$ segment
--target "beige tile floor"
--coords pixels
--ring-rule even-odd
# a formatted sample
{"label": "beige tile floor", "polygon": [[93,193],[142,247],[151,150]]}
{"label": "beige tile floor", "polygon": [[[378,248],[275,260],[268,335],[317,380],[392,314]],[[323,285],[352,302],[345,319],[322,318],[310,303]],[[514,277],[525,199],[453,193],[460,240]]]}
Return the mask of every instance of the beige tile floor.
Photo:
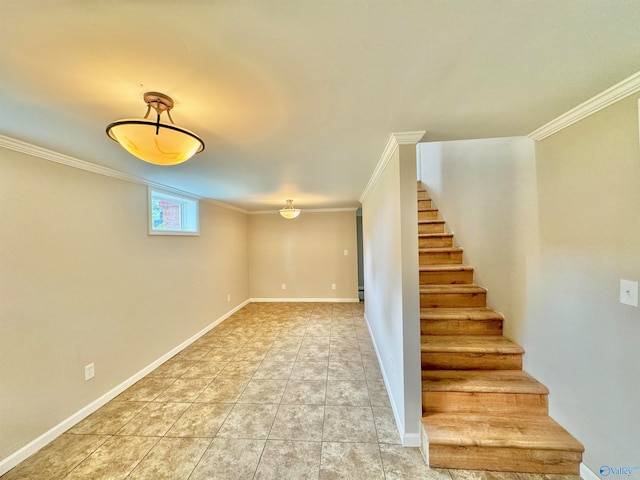
{"label": "beige tile floor", "polygon": [[255,304],[251,303],[1,478],[5,480],[82,479],[175,479],[226,479],[415,480],[576,480],[580,477],[512,474],[430,469],[425,465],[418,449],[401,446],[390,404],[364,318],[362,304]]}

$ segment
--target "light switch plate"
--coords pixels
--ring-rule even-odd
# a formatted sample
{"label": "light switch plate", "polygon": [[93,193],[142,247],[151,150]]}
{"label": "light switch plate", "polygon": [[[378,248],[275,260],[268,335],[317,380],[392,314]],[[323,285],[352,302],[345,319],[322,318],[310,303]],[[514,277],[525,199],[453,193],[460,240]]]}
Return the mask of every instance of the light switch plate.
{"label": "light switch plate", "polygon": [[620,303],[627,305],[638,307],[638,281],[633,281],[621,279],[620,282]]}

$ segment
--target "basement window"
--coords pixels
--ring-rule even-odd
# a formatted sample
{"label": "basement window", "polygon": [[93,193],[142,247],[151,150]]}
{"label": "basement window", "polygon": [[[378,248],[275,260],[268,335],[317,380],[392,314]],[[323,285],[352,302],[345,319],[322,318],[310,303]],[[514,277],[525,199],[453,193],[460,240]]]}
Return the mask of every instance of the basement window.
{"label": "basement window", "polygon": [[199,204],[198,200],[184,196],[152,188],[149,188],[149,235],[199,235]]}

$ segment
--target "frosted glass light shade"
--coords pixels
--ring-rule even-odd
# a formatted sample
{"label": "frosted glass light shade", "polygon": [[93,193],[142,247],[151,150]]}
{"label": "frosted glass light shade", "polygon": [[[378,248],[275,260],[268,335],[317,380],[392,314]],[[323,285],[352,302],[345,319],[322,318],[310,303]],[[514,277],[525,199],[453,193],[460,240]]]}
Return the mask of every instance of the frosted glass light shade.
{"label": "frosted glass light shade", "polygon": [[295,209],[293,206],[293,200],[286,200],[286,206],[283,208],[279,210],[280,215],[285,218],[288,219],[293,219],[297,217],[300,213],[302,211],[299,209]]}
{"label": "frosted glass light shade", "polygon": [[204,142],[194,133],[175,125],[143,119],[122,119],[107,125],[106,132],[109,137],[116,141],[131,154],[146,162],[158,165],[176,165],[187,160],[204,149]]}
{"label": "frosted glass light shade", "polygon": [[300,214],[300,210],[298,209],[289,210],[281,209],[280,212],[281,216],[282,216],[287,219],[291,219],[295,218]]}

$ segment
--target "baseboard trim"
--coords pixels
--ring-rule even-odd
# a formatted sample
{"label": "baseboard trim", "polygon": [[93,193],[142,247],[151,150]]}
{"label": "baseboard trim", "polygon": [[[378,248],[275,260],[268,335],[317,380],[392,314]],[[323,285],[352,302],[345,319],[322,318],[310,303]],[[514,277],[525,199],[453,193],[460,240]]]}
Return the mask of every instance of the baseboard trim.
{"label": "baseboard trim", "polygon": [[421,445],[421,438],[419,433],[406,433],[403,435],[402,442],[403,446],[410,447],[420,447]]}
{"label": "baseboard trim", "polygon": [[284,303],[293,303],[297,302],[304,303],[314,303],[312,302],[321,303],[357,303],[360,301],[359,298],[250,298],[248,301],[258,303],[270,302],[277,303],[279,302]]}
{"label": "baseboard trim", "polygon": [[381,361],[381,357],[367,316],[365,311],[364,316],[365,320],[371,339],[381,371],[387,392],[390,398],[390,402],[393,413],[400,438],[405,446],[405,439],[408,435],[405,432],[405,428],[404,419],[399,414],[396,407],[396,403],[394,400],[393,395],[383,363]]}
{"label": "baseboard trim", "polygon": [[581,476],[583,480],[600,480],[600,477],[597,475],[591,470],[583,463],[581,463],[580,466],[580,476]]}
{"label": "baseboard trim", "polygon": [[383,362],[381,360],[380,353],[373,334],[371,328],[369,320],[365,311],[364,316],[365,320],[382,374],[385,387],[390,398],[390,402],[396,423],[396,426],[403,446],[410,447],[421,447],[421,437],[420,430],[416,433],[407,433],[404,420],[400,415],[397,409],[386,371],[385,371]]}
{"label": "baseboard trim", "polygon": [[421,421],[420,430],[420,448],[423,459],[428,467],[429,465],[429,443],[427,433]]}
{"label": "baseboard trim", "polygon": [[0,476],[4,474],[29,457],[50,443],[65,432],[134,384],[163,363],[190,345],[250,302],[250,300],[246,300],[176,347],[136,373],[97,399],[75,413],[29,443],[4,459],[0,460]]}

